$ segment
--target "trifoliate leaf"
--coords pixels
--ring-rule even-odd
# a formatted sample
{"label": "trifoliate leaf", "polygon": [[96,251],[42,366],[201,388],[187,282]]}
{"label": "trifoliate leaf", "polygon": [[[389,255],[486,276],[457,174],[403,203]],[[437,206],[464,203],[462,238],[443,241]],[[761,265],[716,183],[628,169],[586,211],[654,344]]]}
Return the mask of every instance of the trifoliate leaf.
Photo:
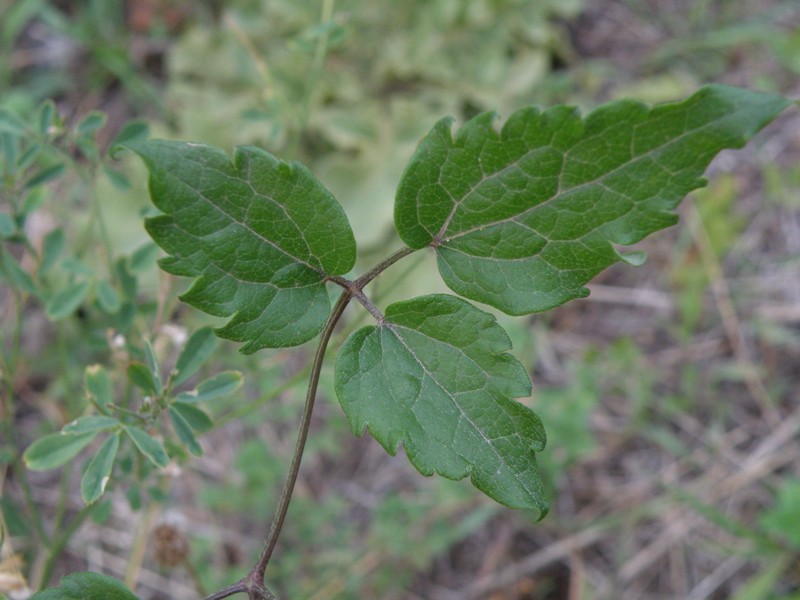
{"label": "trifoliate leaf", "polygon": [[161,267],[172,274],[198,278],[181,299],[212,315],[233,318],[217,332],[222,337],[246,343],[241,350],[248,354],[261,348],[299,345],[320,332],[331,309],[325,285],[327,275],[345,275],[355,262],[355,241],[344,211],[329,191],[303,165],[282,162],[256,147],[240,147],[234,150],[233,160],[221,149],[199,144],[164,141],[144,141],[127,145],[143,158],[150,172],[150,191],[154,204],[165,214],[148,219],[145,226],[152,237],[170,256],[161,260]]}
{"label": "trifoliate leaf", "polygon": [[508,336],[491,315],[456,297],[445,295],[432,295],[390,305],[381,324],[358,330],[348,338],[336,359],[335,385],[338,396],[354,432],[361,434],[365,428],[393,455],[401,442],[410,461],[422,474],[429,475],[435,472],[454,480],[470,475],[474,485],[499,502],[515,508],[536,508],[543,514],[547,509],[536,465],[535,452],[545,448],[545,432],[535,412],[513,399],[530,395],[530,381],[523,366],[507,351],[511,345]]}
{"label": "trifoliate leaf", "polygon": [[113,578],[93,572],[80,572],[68,575],[62,578],[59,587],[44,590],[33,595],[30,600],[140,600],[127,586]]}
{"label": "trifoliate leaf", "polygon": [[621,100],[604,105],[582,119],[577,109],[558,105],[543,112],[534,106],[514,112],[499,132],[494,129],[495,114],[485,113],[467,122],[452,136],[450,118],[439,121],[419,146],[403,176],[396,198],[395,223],[402,240],[413,248],[432,246],[436,250],[439,270],[447,285],[457,293],[515,315],[542,311],[589,293],[584,284],[605,268],[623,259],[612,244],[628,245],[678,221],[672,211],[687,193],[703,185],[702,174],[712,158],[724,148],[738,148],[790,104],[784,97],[711,84],[682,102],[650,107],[635,101]]}

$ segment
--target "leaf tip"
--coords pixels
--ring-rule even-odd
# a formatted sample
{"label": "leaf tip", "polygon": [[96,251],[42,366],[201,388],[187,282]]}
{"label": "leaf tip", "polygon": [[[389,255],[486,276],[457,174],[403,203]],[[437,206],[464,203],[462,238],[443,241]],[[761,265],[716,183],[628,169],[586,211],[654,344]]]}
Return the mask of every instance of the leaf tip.
{"label": "leaf tip", "polygon": [[642,265],[646,262],[647,258],[646,252],[642,251],[635,251],[626,253],[620,252],[616,252],[620,260],[625,263],[629,265],[637,267]]}

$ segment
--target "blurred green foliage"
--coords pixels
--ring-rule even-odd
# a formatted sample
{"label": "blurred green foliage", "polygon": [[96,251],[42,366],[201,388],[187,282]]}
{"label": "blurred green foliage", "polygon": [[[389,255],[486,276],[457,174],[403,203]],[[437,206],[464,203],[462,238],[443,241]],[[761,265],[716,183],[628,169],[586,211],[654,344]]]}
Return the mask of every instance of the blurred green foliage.
{"label": "blurred green foliage", "polygon": [[[120,123],[105,128],[101,113],[70,112],[78,100],[119,90],[136,115],[156,117],[157,135],[204,141],[225,147],[252,142],[285,157],[304,160],[345,204],[368,262],[393,243],[391,201],[399,175],[419,138],[445,113],[462,120],[487,109],[507,115],[523,104],[566,101],[589,106],[604,96],[634,96],[650,102],[674,98],[750,59],[756,65],[752,86],[782,90],[800,74],[800,32],[790,25],[797,3],[787,0],[761,12],[758,2],[692,2],[686,11],[665,11],[652,2],[622,2],[645,23],[655,23],[667,42],[628,71],[606,56],[587,56],[574,48],[578,19],[594,5],[581,0],[375,0],[241,0],[194,2],[185,20],[173,30],[157,17],[146,32],[131,32],[122,0],[0,0],[0,293],[14,297],[17,311],[0,324],[3,343],[2,387],[24,410],[24,431],[5,414],[0,466],[21,465],[21,436],[49,434],[84,413],[91,402],[108,403],[88,368],[101,363],[117,400],[138,411],[152,381],[144,340],[153,340],[162,376],[167,378],[186,332],[155,329],[157,320],[176,311],[175,290],[159,288],[153,245],[143,245],[144,175],[134,164],[114,162],[105,152]],[[284,594],[306,598],[407,598],[408,580],[490,521],[499,508],[476,500],[468,485],[434,479],[411,489],[390,489],[371,504],[359,505],[341,488],[298,494],[272,578]],[[672,369],[648,363],[638,347],[625,337],[607,348],[594,348],[566,362],[564,381],[536,383],[533,404],[554,440],[540,466],[553,491],[570,478],[571,469],[594,456],[600,444],[592,418],[606,397],[618,400],[634,415],[626,435],[646,438],[677,458],[686,459],[688,450],[669,420],[682,414],[710,416],[709,439],[730,419],[724,382],[699,363],[684,365],[671,386]],[[287,461],[283,447],[257,436],[265,420],[293,436],[304,373],[286,367],[301,359],[282,353],[247,358],[223,350],[201,369],[201,378],[230,369],[257,374],[238,395],[213,400],[206,408],[218,424],[241,418],[245,424],[228,478],[203,481],[198,494],[200,505],[243,532],[253,526],[235,519],[250,510],[259,515],[273,502]],[[798,598],[788,587],[796,561],[797,482],[780,474],[768,505],[749,523],[730,522],[723,511],[680,500],[722,529],[759,544],[749,557],[758,568],[734,599]],[[716,322],[709,304],[709,282],[687,230],[678,237],[664,285],[676,298],[679,316],[660,325],[686,347],[704,337]],[[57,560],[45,547],[88,517],[102,523],[113,508],[101,499],[83,514],[58,514],[51,523],[8,484],[0,501],[7,535],[15,542],[27,565]],[[731,253],[748,222],[734,207],[741,189],[733,176],[721,175],[695,201],[719,260]],[[110,487],[120,486],[134,510],[182,502],[130,442],[120,446]],[[192,537],[192,558],[207,589],[218,589],[243,573],[252,557],[225,557],[217,535],[200,533]],[[337,404],[319,403],[326,424],[311,438],[306,465],[330,464],[343,458],[347,425]],[[771,210],[796,211],[800,169],[772,163],[759,166]],[[533,368],[552,342],[539,323],[512,328],[516,351]],[[753,325],[761,343],[791,352],[799,344],[796,327],[762,319]],[[435,270],[424,262],[421,269],[401,283],[404,295],[436,289],[437,283],[418,274]],[[163,71],[131,48],[142,41],[165,50]],[[188,461],[184,441],[162,420],[168,451]],[[571,532],[577,523],[562,522],[557,505],[545,525]],[[333,399],[330,373],[323,374],[322,396]],[[72,472],[67,469],[50,483],[65,489]],[[34,382],[36,393],[19,396],[20,383]],[[769,382],[776,389],[797,382],[788,377]],[[32,234],[42,219],[51,225],[38,237]],[[376,295],[391,299],[391,289],[375,288]]]}

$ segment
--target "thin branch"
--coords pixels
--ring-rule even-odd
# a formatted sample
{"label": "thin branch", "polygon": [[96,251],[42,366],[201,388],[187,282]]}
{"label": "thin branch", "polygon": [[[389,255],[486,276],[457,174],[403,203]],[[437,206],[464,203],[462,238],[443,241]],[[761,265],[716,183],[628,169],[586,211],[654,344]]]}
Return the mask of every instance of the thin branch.
{"label": "thin branch", "polygon": [[244,578],[238,582],[214,593],[206,598],[205,600],[221,600],[237,593],[248,593],[248,587]]}
{"label": "thin branch", "polygon": [[355,282],[357,289],[362,289],[381,273],[403,258],[417,251],[417,249],[406,247],[399,250],[377,265],[372,269],[357,279]]}
{"label": "thin branch", "polygon": [[381,325],[384,321],[384,315],[370,299],[364,294],[363,290],[358,289],[353,292],[353,295],[367,310],[377,321]]}
{"label": "thin branch", "polygon": [[294,455],[280,501],[263,549],[259,558],[251,573],[251,577],[256,577],[259,581],[263,581],[265,571],[283,524],[289,505],[298,474],[301,460],[310,425],[321,369],[327,345],[337,323],[352,297],[349,292],[344,291],[337,302],[322,332],[319,344],[313,360],[307,393]]}

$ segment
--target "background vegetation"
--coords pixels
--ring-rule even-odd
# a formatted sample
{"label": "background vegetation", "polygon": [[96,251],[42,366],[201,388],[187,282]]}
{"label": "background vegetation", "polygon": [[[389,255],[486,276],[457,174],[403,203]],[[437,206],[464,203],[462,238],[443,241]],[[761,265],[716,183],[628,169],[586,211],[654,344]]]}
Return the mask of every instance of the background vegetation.
{"label": "background vegetation", "polygon": [[[0,594],[46,583],[72,570],[99,570],[133,582],[141,598],[193,598],[238,579],[252,563],[290,458],[303,391],[308,351],[266,351],[246,358],[224,341],[184,388],[226,370],[243,373],[244,386],[206,402],[216,426],[199,437],[205,456],[191,458],[169,431],[165,439],[175,468],[158,473],[123,448],[105,496],[86,509],[81,498],[80,475],[100,442],[59,470],[28,472],[20,454],[31,442],[80,416],[88,401],[102,402],[97,364],[109,378],[113,397],[139,408],[148,391],[147,374],[129,366],[147,362],[147,339],[166,377],[188,335],[213,321],[176,301],[186,282],[162,274],[140,218],[149,211],[142,168],[132,157],[109,157],[105,151],[114,137],[142,135],[144,118],[155,136],[202,141],[226,147],[249,142],[307,164],[344,203],[366,261],[371,264],[400,245],[391,228],[392,200],[399,175],[419,138],[444,114],[464,119],[488,109],[506,115],[522,104],[568,102],[586,109],[621,95],[653,102],[681,98],[709,80],[800,96],[800,9],[793,0],[428,0],[356,2],[352,0],[138,0],[0,0],[0,304],[1,382],[0,486],[5,535],[0,556]],[[682,206],[684,223],[641,244],[650,259],[642,269],[612,268],[594,283],[592,296],[531,319],[502,319],[534,381],[534,407],[544,420],[550,441],[542,462],[552,501],[552,512],[541,524],[479,496],[467,483],[420,478],[403,457],[391,458],[371,438],[353,439],[333,394],[329,364],[297,492],[268,579],[285,598],[468,599],[800,598],[800,125],[795,112],[765,130],[745,151],[722,154],[709,171],[711,184]],[[442,289],[430,264],[395,273],[406,296]],[[392,299],[393,288],[377,289],[381,305]],[[353,310],[341,335],[357,325]]]}

